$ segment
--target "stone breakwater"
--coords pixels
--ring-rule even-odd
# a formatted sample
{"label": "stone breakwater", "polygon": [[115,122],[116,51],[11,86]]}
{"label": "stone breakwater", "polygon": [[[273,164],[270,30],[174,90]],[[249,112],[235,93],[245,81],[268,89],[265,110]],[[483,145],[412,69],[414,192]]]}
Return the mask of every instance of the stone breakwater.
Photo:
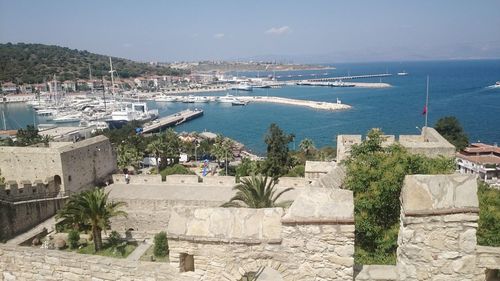
{"label": "stone breakwater", "polygon": [[346,104],[342,104],[336,103],[315,101],[301,100],[285,98],[278,97],[254,96],[238,96],[239,100],[250,102],[258,102],[273,103],[290,105],[310,107],[310,108],[324,110],[346,110],[351,108],[351,106]]}
{"label": "stone breakwater", "polygon": [[347,84],[351,84],[359,88],[389,88],[393,86],[387,83],[376,83],[358,82],[350,82]]}

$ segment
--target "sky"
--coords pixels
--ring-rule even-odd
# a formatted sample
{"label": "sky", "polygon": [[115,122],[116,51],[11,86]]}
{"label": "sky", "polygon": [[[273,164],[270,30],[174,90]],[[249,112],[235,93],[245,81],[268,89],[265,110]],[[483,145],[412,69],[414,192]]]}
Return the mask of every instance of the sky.
{"label": "sky", "polygon": [[326,0],[290,1],[273,0],[233,1],[224,0],[200,1],[184,0],[180,1],[82,0],[0,0],[0,43],[17,42],[50,44],[141,61],[158,61],[163,62],[209,60],[276,60],[284,62],[309,63],[466,59],[500,58],[500,0],[430,0],[408,1],[399,0],[359,1]]}

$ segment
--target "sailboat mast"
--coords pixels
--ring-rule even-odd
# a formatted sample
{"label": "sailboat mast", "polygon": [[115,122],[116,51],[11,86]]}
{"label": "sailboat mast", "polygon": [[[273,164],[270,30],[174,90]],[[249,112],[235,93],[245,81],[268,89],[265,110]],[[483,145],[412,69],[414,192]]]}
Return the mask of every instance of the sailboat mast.
{"label": "sailboat mast", "polygon": [[93,95],[94,91],[94,87],[92,79],[92,76],[90,64],[88,64],[89,70],[89,78],[91,85],[91,92]]}
{"label": "sailboat mast", "polygon": [[6,123],[5,113],[6,112],[2,111],[2,115],[3,125],[5,132],[7,130]]}
{"label": "sailboat mast", "polygon": [[427,127],[428,123],[428,114],[429,110],[428,108],[429,92],[429,76],[427,76],[427,80],[426,95],[426,101],[425,106],[426,110],[425,115],[425,127]]}
{"label": "sailboat mast", "polygon": [[113,96],[114,94],[114,78],[113,71],[114,71],[113,69],[111,57],[109,57],[110,63],[110,69],[111,77],[112,91]]}

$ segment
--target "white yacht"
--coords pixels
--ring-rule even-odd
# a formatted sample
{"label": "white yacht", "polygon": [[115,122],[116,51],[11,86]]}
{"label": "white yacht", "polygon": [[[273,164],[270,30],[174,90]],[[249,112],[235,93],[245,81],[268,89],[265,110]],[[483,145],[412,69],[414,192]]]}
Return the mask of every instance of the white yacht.
{"label": "white yacht", "polygon": [[159,95],[158,95],[153,99],[157,102],[175,102],[177,99],[177,97],[165,95],[166,94],[161,94]]}
{"label": "white yacht", "polygon": [[251,91],[253,91],[253,89],[252,85],[251,85],[247,82],[240,82],[240,83],[232,87],[233,90]]}
{"label": "white yacht", "polygon": [[231,95],[227,94],[227,95],[219,97],[218,100],[219,103],[232,103],[238,101],[233,95]]}
{"label": "white yacht", "polygon": [[158,117],[158,110],[148,110],[147,103],[130,103],[120,110],[111,112],[111,120],[106,120],[110,128],[118,128],[128,122],[136,120],[139,121],[144,121],[153,120]]}
{"label": "white yacht", "polygon": [[398,72],[397,75],[400,76],[406,76],[409,74],[405,71],[401,71],[403,72]]}

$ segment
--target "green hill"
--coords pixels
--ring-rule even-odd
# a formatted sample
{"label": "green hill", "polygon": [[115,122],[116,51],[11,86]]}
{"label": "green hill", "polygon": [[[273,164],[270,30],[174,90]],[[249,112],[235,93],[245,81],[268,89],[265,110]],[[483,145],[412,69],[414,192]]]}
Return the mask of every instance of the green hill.
{"label": "green hill", "polygon": [[[7,43],[5,44],[0,44],[0,82],[10,81],[20,83],[40,83],[46,80],[51,80],[54,74],[58,75],[58,80],[73,80],[78,78],[89,79],[89,63],[92,70],[92,76],[99,78],[104,75],[109,75],[109,57],[88,52],[69,48],[51,45],[16,43],[18,44]],[[118,76],[124,78],[135,77],[143,75],[179,75],[184,73],[180,70],[173,69],[163,66],[153,66],[149,64],[136,62],[125,59],[112,57],[113,61],[113,68],[117,70]]]}

